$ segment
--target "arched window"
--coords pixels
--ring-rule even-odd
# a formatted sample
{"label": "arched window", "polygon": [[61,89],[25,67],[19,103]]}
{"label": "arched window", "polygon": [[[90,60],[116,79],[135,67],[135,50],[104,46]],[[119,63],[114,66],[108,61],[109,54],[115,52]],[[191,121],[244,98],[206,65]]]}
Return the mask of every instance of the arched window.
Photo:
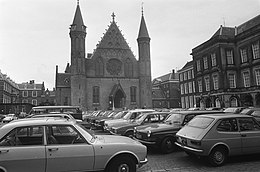
{"label": "arched window", "polygon": [[238,105],[237,98],[233,97],[231,98],[230,99],[230,106],[233,107],[237,107]]}
{"label": "arched window", "polygon": [[215,101],[216,107],[221,108],[221,104],[219,99],[218,97]]}
{"label": "arched window", "polygon": [[126,61],[125,66],[125,76],[128,77],[133,77],[133,65],[132,61],[128,58]]}
{"label": "arched window", "polygon": [[104,65],[103,61],[101,57],[99,57],[95,62],[95,72],[96,76],[103,76],[104,74]]}

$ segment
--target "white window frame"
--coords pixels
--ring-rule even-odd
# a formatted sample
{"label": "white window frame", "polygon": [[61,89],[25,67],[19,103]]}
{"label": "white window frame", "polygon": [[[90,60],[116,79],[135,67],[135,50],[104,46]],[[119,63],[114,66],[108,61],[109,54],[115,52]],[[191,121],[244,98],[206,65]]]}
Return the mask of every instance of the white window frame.
{"label": "white window frame", "polygon": [[189,82],[188,85],[189,89],[189,93],[192,93],[192,89],[193,91],[192,86],[192,82]]}
{"label": "white window frame", "polygon": [[233,73],[229,73],[228,76],[229,88],[236,88],[236,75]]}
{"label": "white window frame", "polygon": [[28,91],[26,90],[27,91],[23,91],[23,97],[28,97]]}
{"label": "white window frame", "polygon": [[218,90],[219,88],[218,77],[219,76],[215,74],[215,75],[212,76],[213,80],[213,84],[214,90]]}
{"label": "white window frame", "polygon": [[187,94],[188,92],[188,84],[186,82],[184,85],[184,93]]}
{"label": "white window frame", "polygon": [[244,87],[250,87],[250,75],[249,71],[244,71],[242,74],[243,77]]}
{"label": "white window frame", "polygon": [[32,104],[37,106],[37,99],[32,99]]}
{"label": "white window frame", "polygon": [[243,63],[248,62],[247,51],[247,49],[245,48],[241,49],[240,48],[241,62]]}
{"label": "white window frame", "polygon": [[198,80],[198,91],[200,92],[204,91],[202,89],[202,80]]}
{"label": "white window frame", "polygon": [[197,66],[197,70],[198,72],[201,71],[200,61],[198,61],[200,60],[196,61]]}
{"label": "white window frame", "polygon": [[37,91],[32,91],[32,97],[37,97]]}
{"label": "white window frame", "polygon": [[181,94],[184,94],[184,85],[182,83],[180,86],[181,90]]}
{"label": "white window frame", "polygon": [[238,105],[237,99],[234,97],[233,96],[230,100],[230,106],[233,107],[237,107]]}
{"label": "white window frame", "polygon": [[204,78],[205,84],[205,89],[206,91],[210,91],[210,80],[209,76],[207,76]]}
{"label": "white window frame", "polygon": [[260,84],[260,68],[259,68],[255,70],[255,74],[256,84],[258,87]]}
{"label": "white window frame", "polygon": [[207,57],[205,57],[203,58],[204,64],[204,69],[208,69],[208,62]]}
{"label": "white window frame", "polygon": [[231,50],[227,50],[226,53],[227,60],[227,64],[230,65],[234,64],[233,51]]}
{"label": "white window frame", "polygon": [[259,59],[260,57],[259,44],[259,42],[257,42],[253,44],[252,45],[253,59]]}
{"label": "white window frame", "polygon": [[180,81],[183,81],[183,73],[180,73]]}
{"label": "white window frame", "polygon": [[211,61],[212,67],[215,67],[217,65],[216,60],[216,55],[217,54],[213,53],[211,55]]}

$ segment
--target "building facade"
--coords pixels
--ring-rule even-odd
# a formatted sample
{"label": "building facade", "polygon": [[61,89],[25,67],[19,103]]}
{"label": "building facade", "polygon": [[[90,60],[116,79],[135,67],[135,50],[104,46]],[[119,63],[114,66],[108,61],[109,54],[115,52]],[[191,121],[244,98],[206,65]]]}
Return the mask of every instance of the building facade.
{"label": "building facade", "polygon": [[260,106],[260,50],[259,46],[260,38],[260,15],[236,27],[227,27],[221,26],[209,40],[192,49],[192,54],[194,66],[194,78],[196,90],[196,105],[201,108],[214,107],[223,107],[246,106]]}
{"label": "building facade", "polygon": [[64,73],[59,73],[57,65],[56,68],[56,81],[55,85],[56,91],[56,97],[57,105],[76,105],[90,110],[99,109],[131,108],[144,107],[152,107],[151,85],[151,70],[150,47],[150,39],[144,18],[143,12],[141,18],[141,22],[137,39],[139,59],[138,61],[134,55],[118,27],[116,22],[114,12],[112,15],[112,20],[106,32],[92,54],[86,54],[85,50],[86,28],[83,21],[79,4],[77,4],[76,10],[73,22],[70,28],[71,50],[71,63],[67,65],[66,69]]}
{"label": "building facade", "polygon": [[167,74],[160,77],[158,77],[153,80],[152,91],[152,96],[153,108],[169,108],[167,109],[173,108],[177,108],[181,107],[180,98],[179,79],[179,75],[173,70],[172,69],[172,73]]}
{"label": "building facade", "polygon": [[193,61],[190,61],[186,63],[182,69],[178,71],[179,75],[180,88],[181,100],[181,108],[191,108],[196,107],[196,93],[194,77]]}

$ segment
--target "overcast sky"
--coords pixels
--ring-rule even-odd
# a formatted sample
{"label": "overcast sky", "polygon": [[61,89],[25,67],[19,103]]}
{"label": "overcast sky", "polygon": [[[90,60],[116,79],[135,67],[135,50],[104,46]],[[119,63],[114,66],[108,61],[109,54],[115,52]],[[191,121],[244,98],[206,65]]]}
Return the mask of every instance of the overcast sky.
{"label": "overcast sky", "polygon": [[[113,11],[116,15],[115,20],[125,38],[138,60],[137,43],[137,39],[141,17],[141,9],[142,1],[144,4],[144,14],[146,23],[151,40],[152,79],[166,74],[172,71],[172,69],[178,70],[182,68],[186,62],[192,60],[191,53],[192,49],[206,41],[219,29],[220,25],[224,25],[228,27],[235,27],[260,14],[260,0],[80,0],[80,6],[84,22],[87,27],[86,46],[87,53],[92,53],[98,43],[108,27],[112,19],[111,15]],[[45,82],[45,87],[51,89],[55,86],[55,66],[59,65],[59,72],[64,72],[67,62],[70,62],[70,48],[69,27],[72,23],[76,8],[77,0],[0,0],[0,69],[2,73],[6,74],[17,83],[28,82],[33,79],[37,83]]]}

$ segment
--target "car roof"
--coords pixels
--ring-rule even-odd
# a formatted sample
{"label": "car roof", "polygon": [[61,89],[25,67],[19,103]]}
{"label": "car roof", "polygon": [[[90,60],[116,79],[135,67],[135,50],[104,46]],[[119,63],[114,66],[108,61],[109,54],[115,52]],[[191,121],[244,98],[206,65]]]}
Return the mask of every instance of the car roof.
{"label": "car roof", "polygon": [[46,118],[42,117],[44,118],[27,118],[16,120],[13,121],[7,124],[3,125],[1,129],[5,127],[11,127],[11,128],[27,126],[43,125],[58,124],[70,124],[74,123],[73,121],[62,118]]}
{"label": "car roof", "polygon": [[81,108],[78,106],[38,106],[36,107],[31,108],[34,109],[53,109],[58,108],[56,109],[61,108]]}
{"label": "car roof", "polygon": [[220,119],[221,118],[231,118],[234,117],[232,118],[236,117],[234,118],[243,117],[253,117],[250,115],[240,114],[226,113],[219,113],[217,114],[204,114],[199,116],[202,117],[211,117]]}
{"label": "car roof", "polygon": [[182,115],[191,114],[209,114],[224,113],[222,111],[214,110],[186,110],[182,111],[174,111],[169,114],[184,114]]}
{"label": "car roof", "polygon": [[150,109],[135,109],[133,110],[129,110],[129,112],[151,112],[156,110]]}

